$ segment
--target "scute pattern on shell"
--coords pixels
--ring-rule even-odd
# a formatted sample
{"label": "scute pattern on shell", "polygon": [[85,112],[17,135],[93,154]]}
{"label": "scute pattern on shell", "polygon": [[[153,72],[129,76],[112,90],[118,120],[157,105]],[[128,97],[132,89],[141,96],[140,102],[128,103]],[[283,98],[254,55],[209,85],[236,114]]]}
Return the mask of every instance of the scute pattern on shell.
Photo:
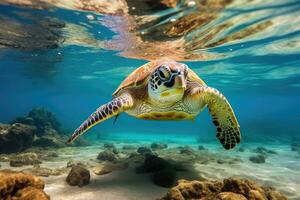
{"label": "scute pattern on shell", "polygon": [[[151,73],[152,72],[164,62],[169,62],[167,61],[175,62],[172,60],[164,58],[159,60],[149,62],[143,65],[132,72],[120,85],[113,94],[114,98],[115,97],[118,95],[119,91],[126,88],[138,86],[144,83]],[[188,79],[189,81],[193,81],[198,83],[201,85],[206,85],[204,82],[193,70],[189,69],[188,70]]]}
{"label": "scute pattern on shell", "polygon": [[160,66],[160,64],[159,66],[160,61],[153,61],[143,65],[135,70],[124,80],[113,94],[113,96],[116,96],[121,89],[124,89],[130,87],[134,87],[139,85],[144,82],[145,79],[149,76],[151,72],[155,70],[156,68]]}

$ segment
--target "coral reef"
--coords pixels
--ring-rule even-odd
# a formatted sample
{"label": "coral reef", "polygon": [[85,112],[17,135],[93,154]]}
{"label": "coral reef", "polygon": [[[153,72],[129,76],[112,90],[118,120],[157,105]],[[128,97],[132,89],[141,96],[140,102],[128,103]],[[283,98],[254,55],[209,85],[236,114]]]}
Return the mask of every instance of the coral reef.
{"label": "coral reef", "polygon": [[222,181],[193,181],[179,180],[176,186],[170,189],[168,192],[161,200],[190,200],[194,199],[209,200],[272,200],[287,200],[287,198],[283,195],[274,189],[270,187],[262,187],[253,181],[246,179],[233,178],[229,178]]}
{"label": "coral reef", "polygon": [[1,199],[8,200],[12,199],[29,200],[48,200],[51,198],[43,191],[44,187],[44,182],[40,179],[32,175],[26,173],[16,172],[8,170],[1,170],[0,173],[0,195]]}
{"label": "coral reef", "polygon": [[31,147],[31,146],[33,142],[34,136],[36,133],[36,129],[34,126],[16,123],[15,124],[9,125],[0,124],[0,153],[8,153],[19,152]]}

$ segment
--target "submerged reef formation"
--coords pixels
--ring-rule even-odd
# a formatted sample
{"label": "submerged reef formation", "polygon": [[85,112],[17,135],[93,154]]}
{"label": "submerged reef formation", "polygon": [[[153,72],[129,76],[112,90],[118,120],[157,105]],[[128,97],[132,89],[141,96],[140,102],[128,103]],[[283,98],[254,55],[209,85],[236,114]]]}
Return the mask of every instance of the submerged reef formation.
{"label": "submerged reef formation", "polygon": [[[61,126],[54,114],[42,108],[34,108],[24,117],[18,117],[9,124],[0,124],[0,153],[12,153],[21,152],[29,148],[34,147],[42,147],[40,148],[50,147],[59,148],[67,146],[66,141],[68,136],[65,136],[61,128]],[[74,143],[73,146],[84,146],[91,145],[86,140],[80,139]]]}
{"label": "submerged reef formation", "polygon": [[43,181],[39,178],[30,174],[8,170],[1,170],[0,173],[0,195],[1,199],[6,200],[13,200],[17,199],[22,200],[49,200],[50,198],[43,190],[45,185]]}
{"label": "submerged reef formation", "polygon": [[47,135],[48,132],[54,130],[58,132],[59,133],[61,133],[61,126],[59,122],[53,113],[50,112],[43,108],[33,108],[26,116],[22,117],[18,117],[14,120],[11,123],[11,124],[18,123],[31,125],[36,127],[37,129],[37,136]]}
{"label": "submerged reef formation", "polygon": [[4,124],[0,124],[0,153],[9,153],[22,151],[32,146],[34,137],[37,131],[36,127],[34,126],[23,124],[17,123],[15,124],[10,125]]}
{"label": "submerged reef formation", "polygon": [[251,180],[246,179],[234,178],[229,178],[222,181],[193,181],[179,180],[176,186],[170,189],[168,192],[161,200],[191,200],[195,199],[208,200],[288,200],[285,196],[277,191],[273,188],[269,187],[263,187]]}

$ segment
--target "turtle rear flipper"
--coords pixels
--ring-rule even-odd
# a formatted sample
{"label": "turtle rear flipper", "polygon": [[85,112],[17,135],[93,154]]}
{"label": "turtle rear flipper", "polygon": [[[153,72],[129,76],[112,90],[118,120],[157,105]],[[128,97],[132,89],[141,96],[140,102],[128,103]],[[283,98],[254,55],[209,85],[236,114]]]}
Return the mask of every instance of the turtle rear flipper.
{"label": "turtle rear flipper", "polygon": [[122,112],[126,110],[131,108],[133,105],[133,101],[131,95],[127,94],[124,94],[119,97],[114,98],[113,100],[101,106],[84,121],[74,132],[67,142],[69,144],[70,144],[89,129],[99,123],[107,119],[117,115]]}
{"label": "turtle rear flipper", "polygon": [[199,100],[207,104],[210,113],[214,124],[217,128],[217,132],[216,136],[220,141],[225,149],[230,149],[234,148],[236,144],[240,143],[241,136],[240,131],[240,127],[234,113],[232,108],[226,98],[217,90],[213,88],[205,86],[201,86],[194,89],[192,93],[193,93],[194,97],[199,98]]}

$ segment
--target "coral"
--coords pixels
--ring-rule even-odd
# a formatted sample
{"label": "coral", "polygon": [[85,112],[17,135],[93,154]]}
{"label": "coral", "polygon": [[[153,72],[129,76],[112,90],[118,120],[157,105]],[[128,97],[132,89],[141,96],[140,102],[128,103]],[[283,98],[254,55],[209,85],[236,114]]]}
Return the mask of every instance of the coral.
{"label": "coral", "polygon": [[51,198],[43,191],[44,187],[44,182],[40,179],[35,176],[29,174],[7,170],[4,170],[0,171],[0,195],[1,199],[7,200],[11,199],[14,200],[18,199],[23,200],[48,200]]}
{"label": "coral", "polygon": [[71,170],[66,179],[66,181],[69,185],[74,186],[79,185],[77,186],[81,187],[85,185],[89,184],[90,180],[90,172],[86,169],[78,165],[74,165]]}
{"label": "coral", "polygon": [[287,200],[287,198],[283,195],[274,189],[269,187],[263,187],[259,185],[255,182],[247,179],[229,178],[222,181],[193,181],[179,180],[176,186],[170,189],[168,192],[161,200],[190,200],[194,199],[209,200],[269,200]]}
{"label": "coral", "polygon": [[8,153],[19,152],[31,147],[35,133],[36,133],[36,128],[33,126],[16,123],[15,124],[9,125],[0,124],[0,153]]}

